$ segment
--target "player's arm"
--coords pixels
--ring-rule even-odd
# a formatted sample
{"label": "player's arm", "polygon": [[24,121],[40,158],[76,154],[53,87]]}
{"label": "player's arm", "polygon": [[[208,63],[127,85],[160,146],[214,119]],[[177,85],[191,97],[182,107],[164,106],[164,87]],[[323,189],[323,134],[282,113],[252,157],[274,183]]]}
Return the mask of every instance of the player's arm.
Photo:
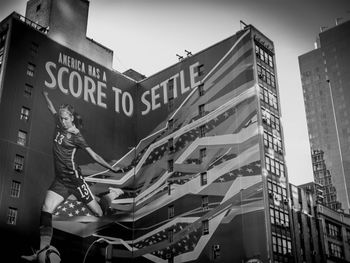
{"label": "player's arm", "polygon": [[119,167],[113,167],[109,164],[100,156],[96,153],[89,147],[86,147],[85,149],[89,154],[92,158],[93,159],[102,166],[110,170],[115,173],[122,172],[124,171]]}
{"label": "player's arm", "polygon": [[43,95],[46,101],[48,108],[53,115],[57,113],[57,112],[53,104],[48,95],[48,92],[44,91],[43,90]]}

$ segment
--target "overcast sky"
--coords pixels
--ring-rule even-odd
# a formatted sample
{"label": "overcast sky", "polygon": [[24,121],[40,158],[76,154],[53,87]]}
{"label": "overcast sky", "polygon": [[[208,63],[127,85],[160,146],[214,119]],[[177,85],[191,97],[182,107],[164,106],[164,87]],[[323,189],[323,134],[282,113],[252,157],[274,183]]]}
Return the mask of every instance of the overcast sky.
{"label": "overcast sky", "polygon": [[[90,0],[89,20],[87,36],[104,45],[114,51],[114,69],[121,72],[131,68],[147,76],[151,75],[178,62],[176,54],[186,56],[185,49],[194,53],[198,52],[236,33],[240,28],[240,20],[253,25],[273,41],[275,46],[277,69],[277,75],[280,91],[282,114],[282,122],[286,147],[286,162],[290,182],[296,185],[311,181],[313,177],[312,172],[311,160],[298,62],[298,56],[312,50],[321,26],[330,28],[334,26],[336,18],[341,18],[345,21],[350,19],[350,0]],[[0,16],[1,20],[14,11],[25,15],[26,0],[0,0]]]}

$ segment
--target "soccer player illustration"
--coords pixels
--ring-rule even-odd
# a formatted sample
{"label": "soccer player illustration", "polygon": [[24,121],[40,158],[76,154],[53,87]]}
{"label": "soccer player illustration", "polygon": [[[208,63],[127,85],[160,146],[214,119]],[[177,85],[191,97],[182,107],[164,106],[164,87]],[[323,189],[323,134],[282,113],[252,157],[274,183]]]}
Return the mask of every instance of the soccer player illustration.
{"label": "soccer player illustration", "polygon": [[96,216],[101,217],[108,209],[112,200],[116,198],[124,192],[120,189],[110,188],[109,193],[100,198],[94,196],[91,191],[74,159],[77,149],[84,149],[97,163],[115,173],[123,172],[122,168],[112,166],[108,163],[88,145],[80,131],[81,125],[81,119],[72,106],[67,104],[61,105],[57,112],[47,92],[42,92],[48,107],[55,120],[55,127],[53,141],[53,153],[55,177],[46,194],[41,211],[40,220],[40,250],[29,256],[22,256],[23,259],[40,262],[45,259],[39,255],[50,247],[53,231],[52,222],[52,215],[57,207],[71,195],[73,195],[80,201],[87,205]]}

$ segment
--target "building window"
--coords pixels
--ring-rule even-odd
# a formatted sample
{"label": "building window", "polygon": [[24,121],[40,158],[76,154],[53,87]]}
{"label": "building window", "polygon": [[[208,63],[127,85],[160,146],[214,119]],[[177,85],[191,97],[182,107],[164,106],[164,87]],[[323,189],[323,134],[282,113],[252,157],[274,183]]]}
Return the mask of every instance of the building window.
{"label": "building window", "polygon": [[174,79],[169,79],[168,82],[168,97],[171,98],[172,98],[176,97],[174,93]]}
{"label": "building window", "polygon": [[15,208],[9,207],[7,217],[7,224],[14,225],[16,225],[18,210]]}
{"label": "building window", "polygon": [[204,96],[205,92],[204,88],[204,84],[200,84],[198,87],[198,90],[199,96]]}
{"label": "building window", "polygon": [[173,138],[170,138],[168,141],[168,150],[170,153],[174,151],[174,145]]}
{"label": "building window", "polygon": [[168,172],[173,172],[173,159],[169,159],[168,162]]}
{"label": "building window", "polygon": [[264,102],[267,105],[277,110],[278,110],[277,97],[277,95],[267,90],[267,89],[260,85],[260,100]]}
{"label": "building window", "polygon": [[169,182],[168,183],[168,195],[171,195],[171,184],[173,183]]}
{"label": "building window", "polygon": [[24,93],[25,96],[27,97],[31,97],[33,88],[34,87],[28,84],[25,84]]}
{"label": "building window", "polygon": [[27,135],[27,133],[23,131],[19,130],[18,133],[17,144],[24,146],[26,145]]}
{"label": "building window", "polygon": [[341,240],[342,238],[341,231],[341,227],[336,225],[329,222],[326,222],[326,224],[327,234],[332,237],[336,239]]}
{"label": "building window", "polygon": [[205,104],[201,104],[200,106],[199,104],[199,116],[202,117],[205,115]]}
{"label": "building window", "polygon": [[28,63],[27,70],[27,74],[28,76],[33,77],[34,75],[35,69],[35,65],[31,63]]}
{"label": "building window", "polygon": [[26,108],[27,107],[22,107],[21,110],[20,119],[26,121],[26,123],[29,119],[30,109]]}
{"label": "building window", "polygon": [[171,111],[173,110],[174,106],[174,98],[169,98],[168,103],[168,110]]}
{"label": "building window", "polygon": [[37,55],[39,46],[35,43],[33,42],[31,43],[30,52],[31,56],[33,57]]}
{"label": "building window", "polygon": [[265,155],[265,160],[266,168],[267,170],[275,175],[285,177],[284,164],[280,161],[267,155]]}
{"label": "building window", "polygon": [[14,163],[14,167],[15,171],[21,172],[22,170],[23,172],[24,164],[24,157],[20,155],[16,155],[15,158]]}
{"label": "building window", "polygon": [[11,197],[19,198],[20,194],[21,183],[17,181],[12,181],[11,189],[10,193]]}
{"label": "building window", "polygon": [[202,172],[200,176],[201,176],[200,178],[201,180],[200,179],[201,183],[201,187],[202,186],[207,184],[207,172]]}
{"label": "building window", "polygon": [[205,129],[205,125],[203,125],[199,127],[199,137],[202,137],[200,138],[205,137],[206,134]]}
{"label": "building window", "polygon": [[328,242],[329,249],[330,253],[330,255],[334,257],[341,258],[341,259],[344,258],[344,254],[343,249],[341,246],[341,245],[336,244],[332,242]]}
{"label": "building window", "polygon": [[168,239],[169,243],[173,242],[173,237],[174,233],[172,228],[168,229]]}
{"label": "building window", "polygon": [[201,64],[200,66],[199,64],[197,68],[198,76],[200,76],[204,75],[204,64]]}
{"label": "building window", "polygon": [[202,223],[202,234],[205,235],[209,234],[209,220],[203,220]]}
{"label": "building window", "polygon": [[174,122],[173,119],[169,119],[168,122],[168,127],[170,130],[173,129]]}
{"label": "building window", "polygon": [[291,245],[291,240],[290,238],[278,233],[273,233],[272,238],[273,252],[286,255],[287,254],[291,254],[292,250]]}
{"label": "building window", "polygon": [[273,114],[268,110],[264,108],[262,108],[262,120],[264,124],[274,129],[278,132],[280,132],[280,125],[279,118]]}
{"label": "building window", "polygon": [[206,148],[201,148],[199,151],[199,157],[201,164],[203,161],[203,160],[206,156]]}
{"label": "building window", "polygon": [[202,196],[202,209],[204,210],[208,210],[209,208],[209,200],[208,196]]}
{"label": "building window", "polygon": [[273,149],[276,153],[283,154],[282,148],[282,144],[281,139],[274,136],[269,133],[270,132],[264,131],[263,140],[264,138],[264,144],[266,148],[268,148]]}
{"label": "building window", "polygon": [[41,4],[38,4],[36,7],[36,12],[38,12],[41,8]]}
{"label": "building window", "polygon": [[168,219],[170,219],[174,217],[174,205],[170,205],[169,207],[168,205]]}

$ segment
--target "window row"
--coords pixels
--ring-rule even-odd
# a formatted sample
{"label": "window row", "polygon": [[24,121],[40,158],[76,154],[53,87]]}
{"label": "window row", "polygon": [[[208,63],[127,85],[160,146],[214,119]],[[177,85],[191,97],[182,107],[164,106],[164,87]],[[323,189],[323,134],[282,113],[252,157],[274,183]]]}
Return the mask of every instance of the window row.
{"label": "window row", "polygon": [[264,124],[272,128],[272,129],[276,129],[279,133],[280,131],[280,122],[278,117],[270,112],[270,111],[262,107],[262,120]]}
{"label": "window row", "polygon": [[341,227],[336,225],[329,222],[326,222],[326,226],[327,234],[332,237],[334,238],[341,239],[342,237],[341,231]]}
{"label": "window row", "polygon": [[286,188],[283,187],[278,183],[269,179],[268,182],[268,188],[269,192],[273,192],[279,194],[284,198],[287,198],[287,192]]}
{"label": "window row", "polygon": [[340,245],[332,242],[328,242],[328,246],[329,250],[331,256],[339,258],[344,258],[344,254],[343,247]]}
{"label": "window row", "polygon": [[265,102],[268,105],[277,110],[278,110],[278,105],[277,96],[273,93],[264,88],[265,87],[260,86],[260,97],[261,101]]}
{"label": "window row", "polygon": [[272,234],[272,238],[273,252],[276,253],[283,254],[285,255],[292,252],[292,246],[291,239],[288,237],[274,233]]}
{"label": "window row", "polygon": [[285,171],[283,162],[273,158],[267,155],[265,155],[265,157],[266,169],[273,174],[278,176],[280,177],[284,177],[285,175]]}
{"label": "window row", "polygon": [[271,224],[273,224],[288,228],[289,228],[290,225],[289,216],[287,212],[281,211],[276,209],[270,208],[270,214]]}
{"label": "window row", "polygon": [[276,137],[272,135],[266,131],[264,131],[263,139],[264,141],[264,145],[265,147],[273,149],[276,152],[280,154],[283,154],[282,145],[281,139]]}
{"label": "window row", "polygon": [[263,81],[267,84],[274,88],[276,88],[276,82],[274,74],[269,71],[269,70],[258,64],[257,67],[257,71],[259,79]]}
{"label": "window row", "polygon": [[273,68],[274,66],[273,61],[273,56],[266,52],[266,50],[261,47],[256,43],[255,47],[256,57],[268,65]]}

